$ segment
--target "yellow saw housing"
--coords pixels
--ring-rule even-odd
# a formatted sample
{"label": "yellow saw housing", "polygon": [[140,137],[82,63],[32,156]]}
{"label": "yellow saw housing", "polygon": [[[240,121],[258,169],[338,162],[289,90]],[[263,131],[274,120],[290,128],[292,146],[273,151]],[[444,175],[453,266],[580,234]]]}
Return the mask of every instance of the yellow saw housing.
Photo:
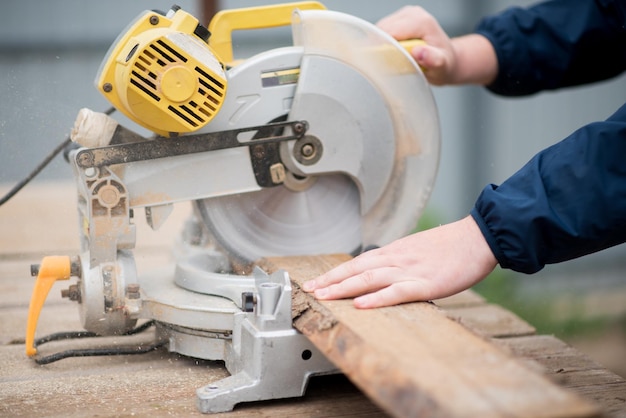
{"label": "yellow saw housing", "polygon": [[150,11],[143,13],[133,21],[112,45],[100,68],[95,82],[98,89],[115,107],[134,122],[162,136],[173,136],[179,133],[193,132],[203,127],[217,114],[225,98],[227,83],[225,72],[222,64],[208,44],[208,31],[200,26],[198,20],[182,10],[175,10],[165,15]]}

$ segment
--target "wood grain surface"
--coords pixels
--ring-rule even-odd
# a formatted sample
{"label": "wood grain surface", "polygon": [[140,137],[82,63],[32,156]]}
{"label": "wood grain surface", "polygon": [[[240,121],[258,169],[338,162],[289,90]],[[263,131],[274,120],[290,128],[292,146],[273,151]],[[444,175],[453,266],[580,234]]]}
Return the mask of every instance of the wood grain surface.
{"label": "wood grain surface", "polygon": [[[346,260],[345,254],[314,257],[287,257],[267,259],[260,262],[261,267],[271,272],[281,269],[288,271],[294,284],[294,326],[305,335],[337,366],[378,405],[391,415],[399,417],[434,416],[467,417],[580,417],[597,415],[599,411],[593,404],[559,387],[544,376],[454,320],[433,303],[412,303],[391,307],[367,310],[355,309],[351,300],[319,301],[299,289],[301,284]],[[529,327],[524,332],[533,331]]]}

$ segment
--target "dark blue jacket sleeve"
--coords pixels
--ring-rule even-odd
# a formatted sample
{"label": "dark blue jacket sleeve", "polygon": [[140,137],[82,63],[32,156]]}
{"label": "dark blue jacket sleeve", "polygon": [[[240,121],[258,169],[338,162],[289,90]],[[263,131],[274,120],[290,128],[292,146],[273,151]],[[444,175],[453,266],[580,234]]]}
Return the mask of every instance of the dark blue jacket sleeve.
{"label": "dark blue jacket sleeve", "polygon": [[539,153],[519,171],[499,186],[491,185],[484,189],[471,212],[501,266],[525,273],[534,273],[550,263],[561,262],[626,242],[626,105],[605,121],[584,126],[559,143]]}
{"label": "dark blue jacket sleeve", "polygon": [[[587,125],[555,145],[539,153],[519,171],[499,186],[491,185],[484,189],[471,212],[501,266],[525,273],[534,273],[550,263],[561,262],[626,242],[626,105],[605,121]],[[626,70],[626,0],[552,0],[526,9],[512,8],[499,15],[483,19],[476,31],[487,37],[494,46],[499,64],[498,76],[489,89],[496,93],[511,96],[531,94],[543,90],[571,86],[609,78]]]}
{"label": "dark blue jacket sleeve", "polygon": [[552,0],[527,8],[511,8],[498,15],[485,18],[479,23],[476,32],[488,38],[495,49],[499,64],[498,77],[488,88],[495,93],[510,96],[528,95],[539,91],[583,84],[616,76],[626,69],[626,0]]}

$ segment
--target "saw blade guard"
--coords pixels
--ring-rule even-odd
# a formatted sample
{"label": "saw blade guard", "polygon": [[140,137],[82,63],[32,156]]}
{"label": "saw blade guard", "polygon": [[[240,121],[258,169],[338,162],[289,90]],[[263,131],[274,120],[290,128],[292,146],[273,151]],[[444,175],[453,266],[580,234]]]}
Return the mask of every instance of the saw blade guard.
{"label": "saw blade guard", "polygon": [[[366,247],[384,245],[410,232],[414,227],[430,195],[438,166],[440,137],[437,110],[428,83],[413,59],[398,42],[372,24],[346,14],[324,10],[298,10],[293,15],[294,46],[266,52],[250,58],[229,71],[230,88],[223,109],[209,128],[220,130],[241,115],[239,123],[264,123],[256,119],[265,113],[265,124],[286,113],[288,120],[306,120],[309,127],[307,134],[319,140],[323,149],[321,157],[313,163],[307,164],[295,157],[296,143],[283,143],[280,150],[281,158],[289,174],[283,185],[253,192],[228,195],[197,201],[201,217],[217,244],[236,260],[250,263],[267,256],[339,253],[355,253]],[[284,71],[298,69],[297,83],[268,88],[259,88],[258,75],[267,69]],[[243,114],[237,101],[250,96],[261,98]],[[270,91],[285,91],[278,101],[273,99]],[[239,86],[248,90],[236,92]],[[292,103],[287,110],[284,103]]]}
{"label": "saw blade guard", "polygon": [[[359,159],[349,174],[359,188],[361,198],[362,236],[364,247],[384,245],[408,233],[413,229],[429,198],[435,179],[439,161],[440,145],[439,119],[435,102],[429,85],[421,70],[405,49],[392,37],[372,24],[350,15],[331,11],[295,11],[292,24],[294,44],[302,46],[304,50],[302,73],[306,72],[306,57],[324,57],[338,61],[360,72],[377,91],[379,97],[373,97],[372,101],[382,99],[391,122],[391,141],[364,132],[361,139],[363,143],[361,155],[356,155],[355,147],[350,154],[338,156],[345,162],[348,158]],[[298,98],[306,95],[297,93],[289,118],[300,118]],[[311,120],[312,114],[306,114],[313,134],[317,126],[324,126],[321,119],[318,124]],[[346,138],[337,137],[336,143],[346,142]],[[345,106],[359,106],[357,102],[348,102]],[[380,161],[390,154],[391,161]],[[305,87],[305,83],[299,83],[298,89]],[[307,172],[306,167],[298,167]],[[323,169],[321,164],[315,168]]]}

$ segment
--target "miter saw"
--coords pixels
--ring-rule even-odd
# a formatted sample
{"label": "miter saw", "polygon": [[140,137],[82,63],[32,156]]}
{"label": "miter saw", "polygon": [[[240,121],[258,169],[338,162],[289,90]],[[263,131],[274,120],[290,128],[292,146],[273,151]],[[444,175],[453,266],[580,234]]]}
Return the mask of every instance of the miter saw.
{"label": "miter saw", "polygon": [[[223,360],[231,376],[197,390],[198,406],[202,412],[228,411],[241,402],[303,395],[309,376],[336,372],[335,368],[309,341],[291,326],[291,285],[287,271],[269,275],[253,265],[256,260],[270,256],[357,253],[370,246],[381,246],[411,231],[430,194],[438,165],[439,129],[437,112],[428,84],[405,47],[373,25],[352,16],[327,10],[318,2],[302,2],[219,12],[205,29],[194,17],[175,6],[166,13],[146,10],[114,42],[96,77],[96,86],[114,107],[133,121],[156,134],[148,139],[122,126],[105,114],[80,110],[71,138],[81,146],[69,154],[77,184],[82,253],[76,257],[45,257],[35,270],[37,280],[31,301],[26,338],[27,355],[36,356],[35,329],[47,293],[56,280],[78,278],[63,294],[78,302],[82,326],[95,335],[119,335],[132,332],[138,320],[149,320],[157,326],[155,346],[200,359]],[[167,218],[175,202],[193,201],[194,213],[175,246],[176,262],[169,269],[137,272],[133,256],[136,238],[133,218],[143,208],[149,225],[156,230]],[[293,46],[273,49],[239,61],[233,59],[232,30],[271,28],[292,25]]]}

